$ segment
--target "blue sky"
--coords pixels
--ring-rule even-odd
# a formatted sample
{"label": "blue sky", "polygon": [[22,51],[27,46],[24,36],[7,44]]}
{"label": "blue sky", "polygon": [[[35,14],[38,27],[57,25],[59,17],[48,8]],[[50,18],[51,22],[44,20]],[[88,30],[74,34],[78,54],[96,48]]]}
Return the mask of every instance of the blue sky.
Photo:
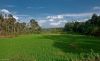
{"label": "blue sky", "polygon": [[7,10],[12,13],[12,14],[23,22],[26,21],[24,22],[29,22],[29,20],[33,18],[37,20],[42,27],[57,27],[61,26],[60,27],[64,26],[65,23],[73,20],[84,21],[90,18],[90,16],[94,13],[100,14],[100,0],[0,0],[0,10],[5,10],[3,9]]}

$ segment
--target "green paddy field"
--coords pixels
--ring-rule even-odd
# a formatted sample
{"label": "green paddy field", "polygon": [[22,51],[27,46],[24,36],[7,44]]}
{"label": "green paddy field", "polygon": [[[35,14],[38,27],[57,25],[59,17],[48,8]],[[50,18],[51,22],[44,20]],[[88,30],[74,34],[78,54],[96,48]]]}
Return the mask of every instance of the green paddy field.
{"label": "green paddy field", "polygon": [[0,38],[0,61],[85,61],[85,59],[88,60],[93,61],[94,59],[94,61],[99,59],[100,57],[100,38],[98,37],[88,36],[80,35],[64,34],[63,35],[59,34],[48,35],[38,34],[35,34],[31,35],[23,35],[11,38]]}

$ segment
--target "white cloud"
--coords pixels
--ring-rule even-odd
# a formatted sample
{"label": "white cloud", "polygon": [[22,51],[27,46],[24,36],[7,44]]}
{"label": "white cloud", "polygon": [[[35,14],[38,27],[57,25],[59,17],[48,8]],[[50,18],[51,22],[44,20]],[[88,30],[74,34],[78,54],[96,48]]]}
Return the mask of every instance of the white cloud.
{"label": "white cloud", "polygon": [[[39,20],[39,25],[40,23],[42,27],[62,27],[66,24],[64,23],[75,21],[75,20],[81,22],[83,22],[91,18],[91,17],[94,13],[99,14],[100,14],[100,13],[94,12],[91,12],[87,13],[69,13],[56,15],[47,16],[43,19],[40,21]],[[42,22],[42,20],[43,20],[43,21]]]}
{"label": "white cloud", "polygon": [[61,23],[59,22],[55,22],[57,23],[50,23],[50,25],[57,26]]}
{"label": "white cloud", "polygon": [[39,24],[40,22],[41,24],[46,22],[46,20],[38,20]]}
{"label": "white cloud", "polygon": [[[1,9],[0,12],[4,13],[5,14],[14,14],[9,11],[10,10],[5,9]],[[17,20],[19,19],[19,17],[15,15],[12,16]]]}
{"label": "white cloud", "polygon": [[75,17],[77,17],[88,16],[92,15],[94,13],[80,13],[76,14],[64,14],[63,16]]}
{"label": "white cloud", "polygon": [[67,23],[69,21],[65,20],[63,20],[58,22],[62,23]]}
{"label": "white cloud", "polygon": [[45,22],[46,24],[46,20],[37,20],[40,26],[42,26]]}
{"label": "white cloud", "polygon": [[57,15],[55,16],[48,16],[45,18],[50,19],[62,19],[64,17],[61,15]]}
{"label": "white cloud", "polygon": [[100,6],[96,6],[92,8],[95,10],[100,10]]}
{"label": "white cloud", "polygon": [[25,8],[30,9],[42,9],[46,7],[35,7],[29,6]]}
{"label": "white cloud", "polygon": [[12,16],[17,20],[20,18],[14,15]]}
{"label": "white cloud", "polygon": [[90,16],[94,13],[77,13],[79,14],[71,13],[73,14],[69,13],[71,14],[63,14],[52,16],[48,16],[45,18],[50,19],[63,19],[65,17],[77,17],[78,18],[79,17]]}
{"label": "white cloud", "polygon": [[57,22],[51,22],[50,25],[56,26],[60,27],[58,26],[63,23],[67,23],[67,21],[65,20],[61,20]]}
{"label": "white cloud", "polygon": [[[87,20],[93,15],[93,13],[96,13],[97,15],[100,14],[100,13],[97,13],[97,12],[90,12],[90,13],[66,13],[67,14],[51,15],[51,16],[47,16],[44,18],[43,19],[39,19],[37,18],[38,20],[37,20],[40,26],[42,26],[42,27],[63,27],[65,25],[65,23],[70,22],[70,21],[76,20],[80,22],[83,22]],[[22,15],[22,14],[17,15],[17,13],[14,15],[13,16],[16,19],[18,20],[18,19],[21,19],[23,22],[28,22],[29,19],[32,19],[33,17],[29,15]],[[6,12],[6,13],[12,13],[8,11],[7,9],[3,9],[1,10],[2,12]],[[99,7],[95,7],[95,9],[99,9]],[[31,8],[31,7],[30,7]],[[13,14],[13,13],[12,14]]]}
{"label": "white cloud", "polygon": [[1,11],[2,13],[11,14],[9,13],[11,12],[6,9],[2,9]]}
{"label": "white cloud", "polygon": [[51,20],[51,22],[55,20],[53,19],[49,19],[50,22]]}

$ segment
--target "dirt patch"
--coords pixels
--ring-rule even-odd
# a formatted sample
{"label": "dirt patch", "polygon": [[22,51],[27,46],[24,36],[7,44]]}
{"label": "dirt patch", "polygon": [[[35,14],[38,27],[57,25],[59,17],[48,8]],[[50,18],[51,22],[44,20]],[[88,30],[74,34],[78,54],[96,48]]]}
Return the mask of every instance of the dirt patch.
{"label": "dirt patch", "polygon": [[0,38],[10,38],[17,37],[17,35],[0,35]]}

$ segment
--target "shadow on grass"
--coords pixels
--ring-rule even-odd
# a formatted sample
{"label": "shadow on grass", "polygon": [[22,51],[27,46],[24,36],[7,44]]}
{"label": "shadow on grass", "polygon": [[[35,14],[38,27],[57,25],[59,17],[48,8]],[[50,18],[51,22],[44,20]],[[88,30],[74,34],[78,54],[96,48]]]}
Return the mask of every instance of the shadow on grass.
{"label": "shadow on grass", "polygon": [[76,35],[46,35],[45,38],[53,40],[54,42],[53,46],[60,49],[64,52],[67,53],[67,52],[74,53],[78,53],[76,54],[83,53],[90,53],[91,49],[95,52],[98,53],[100,53],[100,38],[92,37],[88,36]]}

